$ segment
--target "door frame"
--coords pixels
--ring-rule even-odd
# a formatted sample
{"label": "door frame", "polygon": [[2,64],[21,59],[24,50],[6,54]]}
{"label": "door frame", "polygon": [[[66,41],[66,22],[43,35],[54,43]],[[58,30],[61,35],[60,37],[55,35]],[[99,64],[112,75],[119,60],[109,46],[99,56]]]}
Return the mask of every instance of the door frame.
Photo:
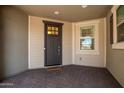
{"label": "door frame", "polygon": [[63,55],[62,57],[62,55],[63,47],[62,49],[63,46],[62,41],[63,43],[62,35],[63,31],[62,27],[63,29],[62,25],[63,27],[63,23],[55,22],[51,21],[43,20],[44,26],[44,67],[47,67],[45,64],[47,60],[47,56],[46,58],[47,54],[46,55],[47,49],[46,50],[47,44],[47,42],[46,44],[47,36],[47,25],[52,25],[61,26],[61,33],[60,37],[61,41],[61,64],[60,65],[64,64],[62,62]]}

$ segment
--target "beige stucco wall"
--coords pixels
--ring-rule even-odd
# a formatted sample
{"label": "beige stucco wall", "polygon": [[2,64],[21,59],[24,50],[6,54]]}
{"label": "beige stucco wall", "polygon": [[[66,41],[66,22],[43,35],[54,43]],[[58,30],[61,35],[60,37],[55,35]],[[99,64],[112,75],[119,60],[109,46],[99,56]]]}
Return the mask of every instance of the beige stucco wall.
{"label": "beige stucco wall", "polygon": [[124,51],[122,48],[121,50],[117,49],[112,49],[112,45],[110,43],[110,26],[109,28],[110,24],[110,18],[111,12],[109,12],[106,18],[107,23],[106,27],[107,25],[107,47],[106,45],[107,51],[107,57],[106,55],[107,59],[107,64],[106,62],[107,68],[112,74],[119,82],[124,88],[124,69],[123,71],[124,67]]}
{"label": "beige stucco wall", "polygon": [[78,44],[79,38],[75,35],[76,33],[76,28],[74,31],[74,39],[75,37],[74,42],[74,59],[73,57],[74,61],[73,63],[75,64],[87,66],[101,67],[105,67],[105,30],[106,32],[105,27],[105,19],[103,18],[99,19],[86,21],[85,22],[95,21],[99,21],[98,26],[98,40],[99,54],[86,54],[76,53],[77,49],[77,47],[76,47]]}
{"label": "beige stucco wall", "polygon": [[28,16],[22,11],[18,9],[14,8],[11,6],[0,6],[0,71],[2,75],[2,77],[6,77],[19,73],[28,69],[28,37]]}
{"label": "beige stucco wall", "polygon": [[72,24],[68,22],[61,21],[55,20],[44,18],[33,16],[29,16],[29,68],[40,68],[44,67],[44,49],[43,51],[44,47],[44,23],[41,21],[46,20],[52,21],[65,23],[64,24],[63,27],[62,38],[63,40],[62,45],[63,43],[62,49],[63,55],[62,53],[63,58],[62,59],[62,63],[63,65],[72,64]]}

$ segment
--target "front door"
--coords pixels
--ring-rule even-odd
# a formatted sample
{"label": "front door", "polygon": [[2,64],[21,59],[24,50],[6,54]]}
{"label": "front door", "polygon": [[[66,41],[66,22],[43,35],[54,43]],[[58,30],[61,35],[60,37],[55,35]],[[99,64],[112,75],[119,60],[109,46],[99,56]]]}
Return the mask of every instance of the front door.
{"label": "front door", "polygon": [[43,21],[45,25],[45,66],[50,66],[61,65],[62,63],[62,25],[63,25],[62,23],[58,23],[49,21]]}

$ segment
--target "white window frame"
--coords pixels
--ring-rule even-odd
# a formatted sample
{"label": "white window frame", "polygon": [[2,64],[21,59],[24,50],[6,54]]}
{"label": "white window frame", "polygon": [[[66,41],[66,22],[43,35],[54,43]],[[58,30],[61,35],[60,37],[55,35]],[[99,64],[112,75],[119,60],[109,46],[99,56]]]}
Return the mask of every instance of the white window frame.
{"label": "white window frame", "polygon": [[124,49],[124,42],[117,42],[117,23],[116,16],[117,18],[116,12],[120,5],[116,5],[112,7],[111,11],[113,15],[113,40],[112,49]]}
{"label": "white window frame", "polygon": [[[88,54],[95,55],[99,55],[99,20],[92,20],[94,21],[89,21],[76,23],[76,39],[77,37],[76,43],[77,41],[76,46],[76,54]],[[80,33],[80,27],[87,26],[92,26],[93,25],[95,27],[94,38],[95,43],[94,48],[93,50],[80,50],[80,38],[81,40]]]}

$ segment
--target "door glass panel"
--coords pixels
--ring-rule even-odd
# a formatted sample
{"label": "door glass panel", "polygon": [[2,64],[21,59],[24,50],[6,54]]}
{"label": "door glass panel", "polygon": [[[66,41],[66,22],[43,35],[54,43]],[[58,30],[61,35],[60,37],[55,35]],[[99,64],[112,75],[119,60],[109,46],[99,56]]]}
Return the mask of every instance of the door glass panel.
{"label": "door glass panel", "polygon": [[48,31],[48,35],[51,35],[52,34],[51,31]]}
{"label": "door glass panel", "polygon": [[55,27],[55,30],[58,31],[58,27]]}
{"label": "door glass panel", "polygon": [[57,36],[59,34],[58,30],[59,32],[58,27],[50,26],[48,26],[48,33],[47,31],[48,35],[55,36]]}
{"label": "door glass panel", "polygon": [[51,30],[51,28],[52,27],[48,26],[48,30]]}
{"label": "door glass panel", "polygon": [[48,33],[47,31],[47,34],[50,35],[52,34],[51,30],[51,26],[48,26],[47,29]]}
{"label": "door glass panel", "polygon": [[52,30],[54,30],[54,27],[52,27]]}
{"label": "door glass panel", "polygon": [[52,31],[52,35],[54,35],[54,31]]}
{"label": "door glass panel", "polygon": [[55,35],[58,35],[58,31],[57,32],[56,30]]}

